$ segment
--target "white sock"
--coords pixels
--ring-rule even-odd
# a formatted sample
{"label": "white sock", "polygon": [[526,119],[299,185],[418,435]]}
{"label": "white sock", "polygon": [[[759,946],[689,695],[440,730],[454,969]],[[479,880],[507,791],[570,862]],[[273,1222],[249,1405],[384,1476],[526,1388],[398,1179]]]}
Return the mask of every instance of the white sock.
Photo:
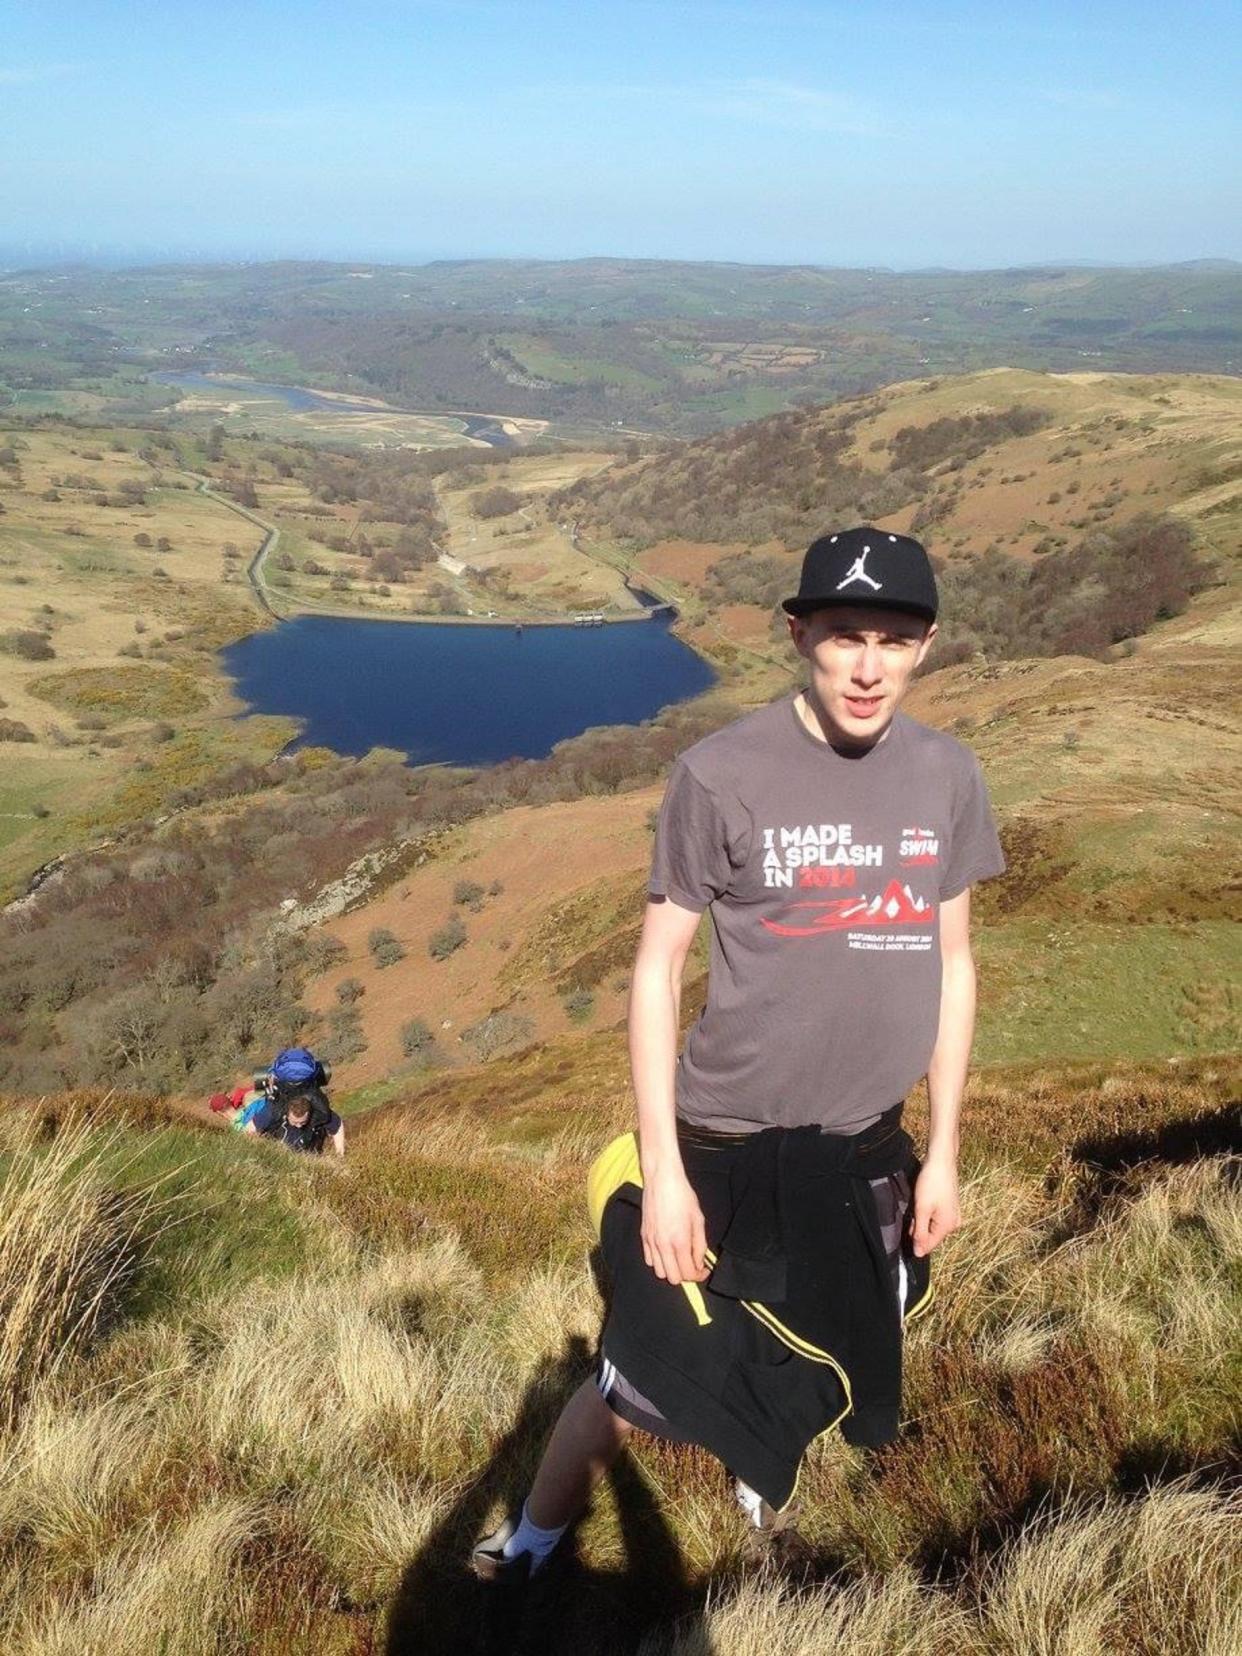
{"label": "white sock", "polygon": [[752,1523],[757,1527],[761,1526],[763,1497],[739,1478],[735,1480],[735,1494],[737,1501]]}
{"label": "white sock", "polygon": [[535,1572],[553,1550],[567,1529],[568,1524],[546,1529],[536,1526],[530,1519],[527,1507],[524,1502],[520,1522],[514,1533],[504,1545],[502,1550],[504,1558],[512,1558],[524,1552],[531,1554],[531,1574]]}

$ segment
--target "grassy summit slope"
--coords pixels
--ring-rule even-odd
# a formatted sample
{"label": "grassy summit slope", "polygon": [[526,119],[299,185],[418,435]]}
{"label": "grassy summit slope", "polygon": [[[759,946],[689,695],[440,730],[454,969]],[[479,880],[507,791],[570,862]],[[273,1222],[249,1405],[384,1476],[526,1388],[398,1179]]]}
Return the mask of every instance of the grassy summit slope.
{"label": "grassy summit slope", "polygon": [[[0,1381],[0,1641],[17,1656],[79,1649],[283,1652],[301,1656],[471,1648],[483,1609],[461,1565],[472,1538],[523,1489],[551,1417],[585,1372],[599,1312],[582,1191],[589,1156],[629,1115],[617,1042],[588,1074],[582,1049],[561,1047],[565,1073],[503,1061],[485,1089],[448,1090],[380,1111],[356,1126],[350,1166],[312,1165],[132,1100],[83,1096],[4,1108],[0,1175]],[[907,1427],[892,1447],[864,1455],[831,1436],[813,1448],[801,1481],[810,1564],[797,1600],[778,1573],[757,1571],[720,1468],[696,1450],[644,1444],[621,1469],[571,1543],[574,1565],[535,1647],[553,1653],[717,1652],[911,1649],[968,1654],[1060,1647],[1089,1628],[1092,1647],[1178,1656],[1229,1646],[1238,1611],[1237,1515],[1228,1495],[1239,1242],[1228,1168],[1237,1121],[1224,1106],[1237,1066],[1201,1062],[995,1072],[973,1089],[965,1162],[965,1227],[934,1259],[935,1299],[907,1339]]]}

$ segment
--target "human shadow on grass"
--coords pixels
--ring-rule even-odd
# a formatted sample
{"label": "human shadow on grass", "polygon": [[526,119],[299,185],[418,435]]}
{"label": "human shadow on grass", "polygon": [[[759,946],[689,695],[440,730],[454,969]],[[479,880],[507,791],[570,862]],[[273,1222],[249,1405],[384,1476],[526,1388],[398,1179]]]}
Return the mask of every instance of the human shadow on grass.
{"label": "human shadow on grass", "polygon": [[[625,1562],[620,1571],[596,1571],[582,1562],[573,1528],[526,1593],[480,1585],[469,1570],[471,1545],[504,1513],[515,1510],[528,1490],[539,1455],[562,1405],[594,1366],[586,1341],[576,1335],[526,1392],[516,1418],[481,1475],[467,1487],[436,1526],[406,1571],[388,1610],[382,1656],[437,1656],[449,1652],[476,1652],[483,1656],[522,1652],[540,1656],[616,1656],[636,1650],[644,1638],[678,1623],[680,1631],[696,1630],[695,1656],[713,1656],[701,1618],[706,1585],[693,1585],[677,1540],[626,1450],[607,1478],[617,1511]],[[595,1499],[609,1498],[603,1487]]]}
{"label": "human shadow on grass", "polygon": [[1105,1135],[1087,1135],[1079,1138],[1069,1150],[1072,1159],[1102,1173],[1123,1176],[1132,1169],[1146,1163],[1181,1165],[1209,1157],[1242,1155],[1242,1101],[1235,1100],[1196,1115],[1178,1118],[1151,1128],[1136,1129]]}
{"label": "human shadow on grass", "polygon": [[1231,1186],[1242,1185],[1242,1104],[1233,1101],[1193,1116],[1180,1117],[1152,1128],[1139,1128],[1108,1134],[1081,1135],[1069,1148],[1069,1160],[1080,1169],[1073,1201],[1060,1223],[1052,1228],[1044,1239],[1043,1252],[1051,1252],[1071,1238],[1090,1232],[1119,1200],[1131,1198],[1147,1170],[1186,1165],[1202,1160],[1219,1160]]}

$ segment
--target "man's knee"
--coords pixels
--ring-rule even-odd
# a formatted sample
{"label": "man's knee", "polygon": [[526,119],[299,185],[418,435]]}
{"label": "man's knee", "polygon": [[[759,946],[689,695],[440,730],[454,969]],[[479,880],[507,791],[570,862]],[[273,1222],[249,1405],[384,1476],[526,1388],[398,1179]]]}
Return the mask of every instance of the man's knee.
{"label": "man's knee", "polygon": [[608,1411],[612,1418],[613,1429],[619,1441],[625,1442],[635,1429],[632,1423],[618,1414],[607,1403]]}

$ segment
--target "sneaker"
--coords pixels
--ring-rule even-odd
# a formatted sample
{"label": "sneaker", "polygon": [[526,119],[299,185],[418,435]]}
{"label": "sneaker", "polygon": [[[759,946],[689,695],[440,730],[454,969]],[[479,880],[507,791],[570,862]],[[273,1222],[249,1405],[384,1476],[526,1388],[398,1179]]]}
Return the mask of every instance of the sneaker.
{"label": "sneaker", "polygon": [[522,1588],[528,1584],[531,1572],[531,1555],[525,1551],[507,1559],[504,1554],[504,1546],[517,1529],[519,1521],[518,1515],[509,1515],[496,1530],[476,1543],[471,1554],[471,1567],[477,1579],[491,1585]]}
{"label": "sneaker", "polygon": [[764,1535],[772,1535],[794,1528],[803,1510],[801,1501],[792,1500],[782,1509],[776,1509],[739,1478],[734,1477],[733,1486],[734,1496],[752,1530]]}
{"label": "sneaker", "polygon": [[759,1516],[754,1528],[764,1534],[773,1535],[794,1531],[803,1510],[802,1502],[790,1502],[783,1509],[777,1510],[764,1500],[760,1503]]}
{"label": "sneaker", "polygon": [[802,1507],[791,1505],[778,1512],[766,1503],[762,1504],[760,1521],[752,1525],[743,1545],[743,1556],[751,1562],[793,1580],[806,1579],[816,1563],[816,1551],[796,1526]]}

